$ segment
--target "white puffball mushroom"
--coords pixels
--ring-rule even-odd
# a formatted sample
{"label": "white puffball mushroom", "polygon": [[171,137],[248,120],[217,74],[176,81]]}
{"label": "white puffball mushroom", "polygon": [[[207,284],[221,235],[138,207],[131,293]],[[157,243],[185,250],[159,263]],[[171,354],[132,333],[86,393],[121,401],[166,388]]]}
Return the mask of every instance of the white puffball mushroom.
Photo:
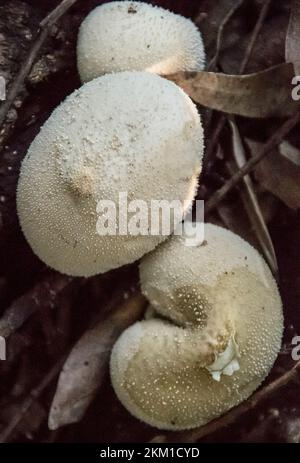
{"label": "white puffball mushroom", "polygon": [[237,235],[218,226],[205,224],[205,241],[197,247],[186,247],[184,236],[173,236],[142,259],[140,266],[141,289],[157,312],[156,317],[135,323],[123,333],[113,348],[110,368],[113,387],[122,404],[137,418],[160,429],[181,430],[200,426],[221,415],[250,396],[268,374],[279,352],[283,329],[282,303],[275,280],[263,259],[255,249]]}
{"label": "white puffball mushroom", "polygon": [[205,54],[201,34],[192,21],[182,16],[173,13],[160,7],[150,5],[142,2],[118,1],[104,4],[95,8],[84,20],[81,25],[78,37],[77,50],[77,59],[79,74],[82,82],[86,82],[103,74],[122,71],[146,71],[162,75],[172,74],[181,71],[199,71],[204,68]]}
{"label": "white puffball mushroom", "polygon": [[[197,188],[203,150],[203,132],[199,115],[194,104],[184,92],[174,84],[156,75],[139,72],[126,72],[104,76],[86,84],[72,94],[54,111],[32,143],[22,164],[17,191],[17,209],[22,229],[35,254],[49,266],[63,273],[75,276],[88,276],[105,272],[136,260],[156,247],[167,236],[141,235],[113,233],[105,236],[97,233],[97,226],[100,215],[96,210],[100,200],[110,201],[116,208],[116,226],[120,224],[119,215],[125,225],[135,218],[126,208],[119,208],[119,193],[127,193],[129,206],[133,200],[144,200],[149,209],[152,200],[176,200],[192,202]],[[186,212],[183,206],[182,215]]]}

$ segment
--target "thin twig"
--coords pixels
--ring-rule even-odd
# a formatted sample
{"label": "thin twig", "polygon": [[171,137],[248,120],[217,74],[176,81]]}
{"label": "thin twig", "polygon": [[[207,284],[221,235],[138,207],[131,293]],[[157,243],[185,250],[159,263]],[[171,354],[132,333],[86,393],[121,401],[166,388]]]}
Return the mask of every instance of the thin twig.
{"label": "thin twig", "polygon": [[294,365],[294,367],[272,382],[261,389],[246,401],[234,408],[224,415],[217,419],[216,419],[201,427],[191,431],[180,433],[172,433],[161,436],[159,436],[159,442],[164,443],[169,443],[174,442],[178,443],[182,442],[189,443],[196,442],[205,437],[220,430],[225,427],[234,423],[245,413],[255,408],[259,403],[268,398],[275,392],[296,378],[300,370],[300,361]]}
{"label": "thin twig", "polygon": [[0,319],[0,336],[7,338],[25,323],[28,318],[35,312],[42,308],[46,308],[53,304],[59,293],[74,280],[71,277],[52,272],[47,274],[44,278],[26,293],[18,298],[9,306]]}
{"label": "thin twig", "polygon": [[221,114],[220,119],[219,119],[216,127],[211,137],[207,147],[205,156],[208,161],[207,163],[207,167],[205,168],[205,172],[209,171],[211,166],[209,164],[213,165],[213,163],[212,156],[218,144],[221,133],[222,132],[226,122],[226,116],[223,115],[225,114]]}
{"label": "thin twig", "polygon": [[[249,43],[245,52],[244,58],[241,65],[239,69],[239,74],[243,74],[248,64],[252,54],[253,50],[255,44],[270,7],[272,0],[268,0],[263,6],[261,10],[257,21],[250,39]],[[223,130],[226,123],[226,117],[222,114],[221,117],[208,145],[206,153],[207,159],[210,159],[212,154],[216,148],[220,135]]]}
{"label": "thin twig", "polygon": [[21,421],[32,405],[40,396],[46,388],[55,378],[59,373],[66,359],[66,356],[63,356],[51,369],[38,385],[36,388],[32,389],[21,405],[18,412],[13,416],[11,420],[5,428],[0,435],[0,443],[7,442],[11,436],[13,432]]}
{"label": "thin twig", "polygon": [[239,71],[240,74],[244,74],[246,68],[248,64],[250,59],[258,36],[268,13],[272,0],[267,0],[262,7],[259,17],[257,21],[250,40],[243,60],[241,65]]}
{"label": "thin twig", "polygon": [[75,4],[78,0],[63,0],[59,5],[46,16],[40,23],[39,32],[38,30],[37,36],[23,63],[17,76],[11,86],[6,99],[2,104],[0,110],[0,128],[5,121],[5,120],[10,109],[26,79],[30,72],[38,54],[50,31],[52,26],[67,12],[71,6]]}
{"label": "thin twig", "polygon": [[[241,190],[241,198],[247,214],[264,256],[272,271],[275,278],[278,276],[278,265],[273,243],[258,200],[251,177],[248,175],[243,176],[243,187]],[[230,164],[229,165],[230,174],[233,175],[237,170],[245,165],[247,159],[239,128],[233,115],[228,117],[232,132],[233,156],[235,160],[235,166]]]}
{"label": "thin twig", "polygon": [[233,5],[233,6],[226,15],[220,25],[218,31],[216,47],[216,51],[214,56],[210,62],[208,66],[208,71],[210,71],[214,70],[217,64],[219,57],[223,36],[224,30],[227,24],[235,13],[241,6],[244,2],[244,0],[239,0],[238,2]]}
{"label": "thin twig", "polygon": [[208,213],[212,211],[223,199],[241,180],[245,175],[250,173],[257,164],[259,162],[269,153],[280,144],[280,143],[299,122],[300,124],[300,109],[295,114],[282,125],[269,139],[263,146],[261,150],[254,156],[235,174],[218,190],[214,194],[206,203],[205,211]]}

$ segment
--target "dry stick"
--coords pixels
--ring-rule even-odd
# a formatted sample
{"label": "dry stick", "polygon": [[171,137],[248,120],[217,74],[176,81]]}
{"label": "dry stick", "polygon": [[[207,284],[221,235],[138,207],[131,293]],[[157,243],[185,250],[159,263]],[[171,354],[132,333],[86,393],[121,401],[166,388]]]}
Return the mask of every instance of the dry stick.
{"label": "dry stick", "polygon": [[235,13],[241,6],[244,2],[244,0],[240,0],[234,5],[233,6],[226,15],[220,25],[218,31],[216,47],[216,51],[214,56],[210,62],[208,66],[208,71],[214,70],[216,65],[218,61],[221,48],[222,40],[225,27]]}
{"label": "dry stick", "polygon": [[188,432],[178,433],[171,433],[164,436],[158,436],[158,440],[161,442],[183,442],[190,443],[195,442],[235,422],[243,414],[255,408],[257,404],[266,399],[279,389],[287,384],[292,380],[295,379],[300,370],[300,360],[294,366],[294,367],[278,378],[257,392],[245,402],[231,410],[226,414],[197,429]]}
{"label": "dry stick", "polygon": [[11,435],[21,421],[32,405],[40,396],[46,388],[51,382],[59,373],[66,359],[66,356],[63,356],[51,369],[47,374],[42,380],[36,388],[32,389],[29,395],[25,399],[21,405],[18,411],[12,418],[0,435],[0,444],[8,441]]}
{"label": "dry stick", "polygon": [[[266,18],[272,0],[268,0],[263,6],[261,10],[250,40],[246,50],[244,58],[239,71],[240,74],[243,74],[250,59],[253,51],[254,46],[263,24]],[[210,158],[218,142],[221,133],[226,123],[226,116],[222,115],[214,132],[211,139],[206,152],[207,159],[211,159]]]}
{"label": "dry stick", "polygon": [[295,114],[282,125],[269,139],[263,146],[261,150],[254,156],[238,171],[218,190],[212,196],[206,203],[205,209],[206,213],[211,212],[230,191],[240,182],[244,175],[249,174],[259,161],[260,161],[271,151],[279,145],[283,138],[285,138],[289,133],[300,121],[300,109]]}
{"label": "dry stick", "polygon": [[36,58],[53,25],[65,14],[70,7],[79,0],[64,0],[41,21],[37,36],[22,65],[19,72],[10,89],[4,103],[2,103],[0,110],[0,128],[4,122],[11,107],[17,96],[19,91],[30,72]]}
{"label": "dry stick", "polygon": [[[265,258],[271,269],[276,280],[278,276],[278,265],[276,255],[271,237],[265,220],[255,191],[254,190],[254,185],[249,175],[245,175],[243,179],[243,188],[240,190],[242,202],[246,211],[247,215],[255,233],[259,244]],[[228,167],[231,175],[233,175],[239,168],[243,167],[246,162],[246,155],[241,136],[236,120],[232,115],[228,117],[232,133],[233,155],[235,162],[229,163]]]}
{"label": "dry stick", "polygon": [[[228,12],[225,16],[218,29],[215,54],[209,64],[207,68],[208,71],[215,71],[218,62],[221,49],[222,41],[225,27],[236,12],[240,8],[244,2],[244,0],[241,0],[235,4]],[[217,128],[212,138],[218,138],[224,126],[222,120],[222,126],[220,123],[220,131],[217,126]],[[209,110],[206,120],[206,125],[208,126],[210,125],[213,113],[213,110]],[[214,148],[215,144],[211,143],[207,151],[207,157],[209,160]],[[210,149],[212,145],[213,149]]]}

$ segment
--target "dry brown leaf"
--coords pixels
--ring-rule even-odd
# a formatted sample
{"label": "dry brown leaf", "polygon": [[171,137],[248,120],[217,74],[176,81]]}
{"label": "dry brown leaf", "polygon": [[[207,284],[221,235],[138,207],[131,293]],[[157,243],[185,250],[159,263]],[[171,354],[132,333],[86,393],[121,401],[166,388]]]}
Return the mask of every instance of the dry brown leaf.
{"label": "dry brown leaf", "polygon": [[48,423],[51,430],[55,430],[64,425],[77,422],[82,418],[87,408],[97,393],[100,387],[104,377],[112,346],[123,331],[140,317],[145,304],[145,300],[141,294],[135,294],[123,303],[119,309],[106,319],[87,331],[76,344],[72,350],[65,363],[60,375],[56,392],[51,406]]}
{"label": "dry brown leaf", "polygon": [[[277,260],[273,244],[255,192],[253,183],[249,175],[243,176],[244,192],[242,195],[242,200],[247,213],[253,228],[253,230],[256,235],[262,251],[274,275],[277,275],[278,271],[278,267]],[[243,144],[240,135],[239,130],[233,117],[229,121],[232,129],[233,147],[233,154],[237,165],[240,169],[247,161]]]}
{"label": "dry brown leaf", "polygon": [[[255,177],[265,190],[269,191],[275,196],[280,199],[289,207],[293,209],[297,209],[300,208],[300,167],[288,159],[284,156],[282,156],[278,150],[273,151],[265,157],[257,166],[255,170]],[[256,153],[259,148],[260,150],[260,143],[246,139],[252,153]]]}
{"label": "dry brown leaf", "polygon": [[256,118],[277,117],[284,117],[293,114],[299,106],[292,98],[292,80],[294,76],[293,64],[285,63],[254,74],[244,75],[228,75],[220,73],[207,72],[189,73],[182,72],[167,77],[178,85],[195,101],[200,104],[215,110],[221,111],[226,113]]}
{"label": "dry brown leaf", "polygon": [[296,75],[300,74],[300,0],[293,0],[292,3],[290,19],[289,25],[286,38],[286,59],[287,63],[293,63]]}

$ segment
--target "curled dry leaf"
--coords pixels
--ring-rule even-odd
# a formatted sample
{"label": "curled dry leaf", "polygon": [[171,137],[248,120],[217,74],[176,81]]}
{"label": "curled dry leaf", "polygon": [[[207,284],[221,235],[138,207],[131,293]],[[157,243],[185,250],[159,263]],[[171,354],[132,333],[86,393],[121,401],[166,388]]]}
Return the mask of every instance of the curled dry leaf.
{"label": "curled dry leaf", "polygon": [[[281,200],[289,207],[292,209],[296,209],[300,208],[300,167],[282,155],[278,149],[275,149],[263,159],[260,162],[255,169],[255,176],[263,188],[268,191]],[[256,153],[261,147],[260,143],[247,139],[246,141],[250,148],[252,153]]]}
{"label": "curled dry leaf", "polygon": [[299,105],[292,98],[292,80],[294,76],[293,64],[285,63],[268,69],[264,71],[247,75],[229,75],[205,71],[194,73],[181,72],[167,77],[183,88],[188,95],[196,102],[209,108],[231,114],[254,118],[283,117],[293,114]]}
{"label": "curled dry leaf", "polygon": [[124,329],[136,321],[141,315],[145,304],[145,300],[141,294],[135,294],[124,302],[119,309],[106,319],[87,331],[76,344],[72,350],[65,363],[59,378],[57,389],[51,407],[48,423],[51,430],[55,430],[64,425],[77,422],[82,418],[87,408],[97,393],[104,377],[112,346]]}
{"label": "curled dry leaf", "polygon": [[[251,177],[248,175],[243,176],[244,191],[242,195],[242,199],[245,208],[262,251],[274,275],[277,275],[278,271],[278,266],[275,252],[271,238],[256,195]],[[240,169],[247,161],[243,144],[238,128],[233,117],[229,121],[232,129],[233,147],[233,152],[236,163]]]}
{"label": "curled dry leaf", "polygon": [[286,59],[287,63],[293,63],[296,75],[300,74],[300,0],[293,0],[292,3],[290,19],[289,25],[286,38]]}

